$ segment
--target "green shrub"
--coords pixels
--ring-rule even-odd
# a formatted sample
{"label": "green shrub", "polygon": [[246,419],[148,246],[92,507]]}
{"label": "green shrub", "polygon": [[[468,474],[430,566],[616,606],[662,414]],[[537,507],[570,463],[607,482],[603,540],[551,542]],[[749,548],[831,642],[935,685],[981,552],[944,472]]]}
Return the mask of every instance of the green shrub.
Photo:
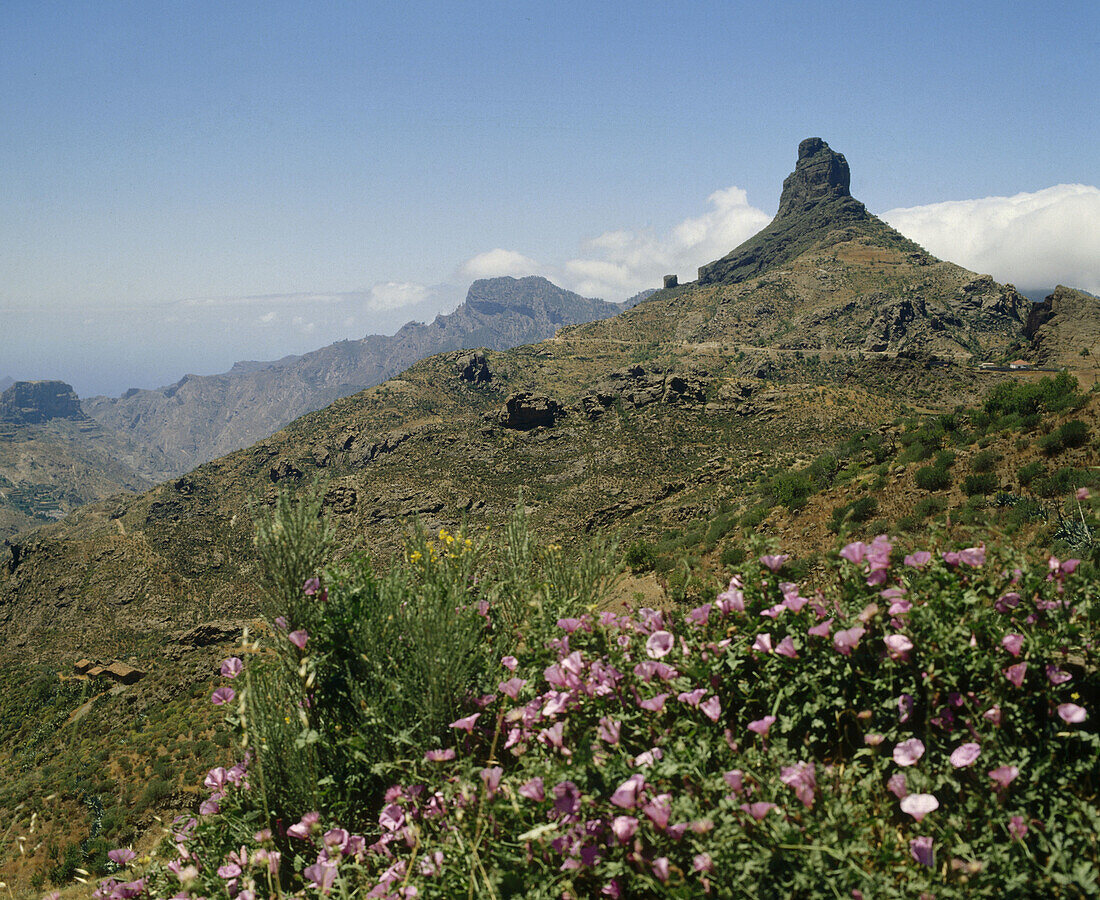
{"label": "green shrub", "polygon": [[1003,457],[995,451],[991,450],[982,450],[973,456],[970,461],[970,467],[972,472],[979,474],[988,473],[992,471],[997,461]]}
{"label": "green shrub", "polygon": [[802,508],[814,490],[813,485],[809,477],[805,472],[785,472],[778,474],[771,479],[767,486],[767,496],[775,503],[791,509]]}
{"label": "green shrub", "polygon": [[768,516],[770,509],[766,504],[759,504],[746,511],[741,517],[739,523],[743,528],[752,529],[761,524]]}
{"label": "green shrub", "polygon": [[972,474],[965,477],[962,487],[964,492],[969,496],[990,494],[998,488],[998,480],[994,473],[983,473],[981,474]]}
{"label": "green shrub", "polygon": [[858,499],[852,503],[849,514],[852,521],[859,523],[863,523],[869,521],[877,514],[879,505],[877,498],[870,496],[865,496]]}
{"label": "green shrub", "polygon": [[624,556],[624,563],[635,575],[652,570],[656,567],[656,554],[651,544],[643,541],[636,541],[628,547]]}
{"label": "green shrub", "polygon": [[721,564],[725,567],[734,567],[743,563],[746,557],[746,551],[744,547],[736,544],[727,546],[723,550],[720,559]]}
{"label": "green shrub", "polygon": [[923,518],[936,515],[948,508],[946,499],[939,497],[932,497],[930,496],[919,499],[914,507],[914,515]]}
{"label": "green shrub", "polygon": [[917,470],[914,476],[917,486],[923,490],[932,491],[944,490],[950,487],[952,480],[950,473],[945,469],[938,466],[927,466]]}
{"label": "green shrub", "polygon": [[1036,460],[1019,468],[1017,474],[1018,479],[1021,486],[1028,486],[1038,476],[1042,474],[1045,470],[1045,465],[1040,461]]}

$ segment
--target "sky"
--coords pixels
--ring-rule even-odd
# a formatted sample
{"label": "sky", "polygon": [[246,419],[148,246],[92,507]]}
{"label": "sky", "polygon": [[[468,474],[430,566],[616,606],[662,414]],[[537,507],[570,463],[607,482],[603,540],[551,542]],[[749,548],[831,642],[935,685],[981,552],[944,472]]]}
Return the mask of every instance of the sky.
{"label": "sky", "polygon": [[1100,5],[1092,2],[706,2],[521,2],[148,2],[3,0],[0,20],[0,377],[65,379],[83,396],[170,384],[185,374],[224,372],[236,360],[278,358],[451,311],[475,277],[539,274],[585,295],[620,301],[675,271],[683,281],[770,222],[802,138],[820,135],[851,164],[853,196],[931,252],[1025,289],[1067,284],[1100,293]]}

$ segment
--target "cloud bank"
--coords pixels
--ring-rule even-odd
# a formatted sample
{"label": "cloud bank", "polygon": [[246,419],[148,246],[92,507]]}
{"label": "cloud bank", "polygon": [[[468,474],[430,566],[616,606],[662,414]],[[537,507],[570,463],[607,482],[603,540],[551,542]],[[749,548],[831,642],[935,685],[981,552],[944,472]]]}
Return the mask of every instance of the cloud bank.
{"label": "cloud bank", "polygon": [[1079,184],[1062,184],[1031,193],[1021,193],[1013,196],[942,202],[918,207],[893,209],[881,215],[885,221],[935,255],[1022,288],[1051,287],[1058,283],[1100,293],[1100,188]]}
{"label": "cloud bank", "polygon": [[[1063,284],[1100,293],[1100,187],[1069,183],[1018,195],[944,202],[888,211],[880,217],[937,256],[1025,289]],[[466,279],[541,274],[560,285],[587,296],[620,301],[646,288],[659,287],[664,274],[677,274],[682,282],[694,280],[699,266],[722,257],[771,222],[771,216],[748,203],[746,192],[736,186],[717,191],[708,197],[709,210],[697,217],[685,219],[663,234],[650,230],[611,230],[583,243],[577,256],[557,265],[543,265],[516,251],[497,248],[475,256],[459,268],[459,276]]]}

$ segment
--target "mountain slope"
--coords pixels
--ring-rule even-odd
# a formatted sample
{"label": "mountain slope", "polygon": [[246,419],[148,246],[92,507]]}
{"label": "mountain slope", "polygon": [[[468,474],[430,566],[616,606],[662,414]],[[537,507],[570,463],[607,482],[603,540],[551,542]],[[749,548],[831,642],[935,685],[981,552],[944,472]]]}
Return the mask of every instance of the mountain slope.
{"label": "mountain slope", "polygon": [[425,356],[450,349],[483,346],[502,349],[551,337],[560,326],[611,316],[622,308],[618,305],[585,298],[555,286],[542,277],[516,278],[506,277],[480,280],[471,285],[465,302],[449,315],[439,315],[431,324],[407,323],[394,336],[371,335],[361,340],[340,342],[303,355],[268,363],[242,362],[226,373],[212,376],[187,375],[174,385],[158,390],[130,390],[121,398],[94,397],[84,401],[84,412],[111,429],[127,435],[170,461],[160,480],[185,472],[202,463],[262,439],[300,415],[381,382]]}
{"label": "mountain slope", "polygon": [[145,455],[82,413],[78,398],[69,384],[57,381],[14,382],[0,396],[0,539],[63,517],[80,505],[124,493],[145,490],[154,483],[133,468]]}
{"label": "mountain slope", "polygon": [[[842,210],[838,228],[825,221],[811,247],[742,282],[692,284],[664,290],[615,318],[567,328],[542,344],[486,354],[474,372],[461,352],[431,356],[392,380],[303,417],[278,433],[126,503],[90,507],[22,542],[0,601],[0,637],[73,652],[127,646],[143,653],[158,633],[199,623],[205,617],[246,615],[255,607],[249,498],[270,502],[276,491],[319,483],[343,536],[364,540],[375,554],[398,547],[406,520],[417,515],[430,527],[452,526],[463,517],[488,526],[504,521],[521,487],[537,527],[567,542],[591,530],[650,528],[704,514],[719,493],[731,504],[747,502],[762,466],[787,464],[860,428],[879,428],[918,401],[927,409],[946,409],[976,397],[999,377],[949,362],[968,353],[1005,354],[1021,339],[1020,298],[1013,290],[884,237],[884,226],[872,217],[853,222]],[[788,179],[779,209],[806,209],[791,191],[831,204],[831,193],[819,200],[802,156],[803,177]],[[465,316],[493,315],[502,295],[472,293]],[[112,625],[88,635],[65,626],[88,617],[105,617]],[[835,166],[816,166],[829,184]],[[882,327],[876,325],[888,310],[901,311]],[[928,351],[948,357],[937,364]]]}

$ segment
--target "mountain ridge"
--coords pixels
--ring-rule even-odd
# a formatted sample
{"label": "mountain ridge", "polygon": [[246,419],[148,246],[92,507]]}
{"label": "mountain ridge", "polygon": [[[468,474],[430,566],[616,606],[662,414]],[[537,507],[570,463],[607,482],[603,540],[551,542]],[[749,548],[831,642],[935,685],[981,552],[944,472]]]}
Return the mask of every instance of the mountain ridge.
{"label": "mountain ridge", "polygon": [[94,397],[83,400],[84,411],[102,424],[149,447],[169,461],[157,480],[178,476],[204,462],[263,439],[298,416],[385,380],[424,356],[445,350],[482,346],[504,348],[545,339],[561,326],[619,313],[623,306],[587,298],[563,289],[537,275],[519,279],[506,277],[474,281],[464,302],[452,313],[439,315],[430,323],[408,322],[392,336],[371,335],[359,340],[338,342],[303,355],[290,356],[268,363],[245,361],[236,363],[228,372],[210,376],[186,375],[174,384],[155,390],[131,389],[119,398]]}

